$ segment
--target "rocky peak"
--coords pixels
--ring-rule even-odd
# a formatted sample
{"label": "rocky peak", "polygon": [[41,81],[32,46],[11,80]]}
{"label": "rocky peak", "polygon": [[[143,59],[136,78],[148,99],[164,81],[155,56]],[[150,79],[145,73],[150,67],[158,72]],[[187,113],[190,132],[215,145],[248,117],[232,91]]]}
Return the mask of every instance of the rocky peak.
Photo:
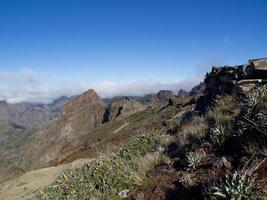
{"label": "rocky peak", "polygon": [[159,100],[167,101],[172,98],[175,98],[175,95],[172,91],[168,90],[161,90],[156,94],[157,96],[157,98],[161,99]]}
{"label": "rocky peak", "polygon": [[121,97],[123,98],[116,99],[111,102],[108,107],[105,113],[103,122],[104,121],[105,122],[126,117],[127,117],[143,110],[147,107],[134,99],[130,97]]}
{"label": "rocky peak", "polygon": [[181,88],[178,92],[177,97],[180,98],[188,97],[189,95],[190,94],[186,91],[182,89]]}
{"label": "rocky peak", "polygon": [[168,90],[161,90],[156,94],[149,94],[144,97],[145,101],[144,100],[144,104],[152,106],[152,107],[157,106],[166,106],[169,102],[170,99],[174,100],[176,97],[174,93],[172,91]]}
{"label": "rocky peak", "polygon": [[102,104],[104,104],[101,99],[98,95],[94,90],[91,89],[76,97],[72,100],[66,103],[63,107],[63,115],[67,114],[68,113],[74,112],[78,112],[82,109],[86,107],[91,104],[97,103],[98,102]]}

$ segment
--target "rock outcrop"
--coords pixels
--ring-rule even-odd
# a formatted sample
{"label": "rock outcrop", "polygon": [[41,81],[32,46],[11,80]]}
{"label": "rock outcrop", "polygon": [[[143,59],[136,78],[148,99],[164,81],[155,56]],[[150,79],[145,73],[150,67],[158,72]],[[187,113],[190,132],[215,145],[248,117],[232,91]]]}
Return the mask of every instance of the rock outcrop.
{"label": "rock outcrop", "polygon": [[218,67],[214,66],[209,74],[208,72],[204,81],[206,87],[204,91],[204,95],[200,98],[198,100],[196,108],[198,110],[202,110],[205,106],[209,104],[213,101],[214,97],[218,95],[229,94],[241,94],[242,92],[246,92],[252,89],[258,85],[267,83],[267,58],[258,59],[250,60],[247,64],[234,66],[230,66]]}

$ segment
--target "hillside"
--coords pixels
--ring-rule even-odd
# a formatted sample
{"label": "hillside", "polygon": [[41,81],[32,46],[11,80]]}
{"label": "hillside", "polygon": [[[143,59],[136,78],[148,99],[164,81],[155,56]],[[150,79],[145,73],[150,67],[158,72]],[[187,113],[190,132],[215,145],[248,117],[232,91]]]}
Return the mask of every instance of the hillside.
{"label": "hillside", "polygon": [[[130,97],[116,97],[110,101],[108,105],[92,90],[88,90],[82,94],[71,98],[62,97],[49,104],[31,104],[27,103],[13,104],[9,104],[3,101],[0,106],[0,112],[1,116],[0,125],[0,154],[2,159],[0,165],[0,182],[15,177],[28,171],[42,167],[53,166],[61,163],[77,151],[82,151],[98,144],[113,132],[120,132],[126,128],[131,128],[139,125],[130,123],[124,121],[136,114],[140,115],[140,120],[145,119],[147,115],[155,115],[154,111],[148,108],[149,104],[144,104]],[[165,101],[162,106],[169,102]]]}
{"label": "hillside", "polygon": [[63,96],[57,99],[50,104],[35,104],[25,103],[9,104],[5,101],[0,101],[0,155],[1,159],[0,164],[0,182],[5,179],[9,177],[15,176],[24,172],[24,166],[27,162],[21,156],[17,156],[21,153],[21,148],[24,144],[27,146],[32,134],[33,134],[42,127],[47,125],[50,121],[60,116],[62,112],[63,104],[71,99]]}
{"label": "hillside", "polygon": [[175,95],[172,91],[163,90],[155,94],[138,97],[118,97],[104,102],[93,90],[89,90],[69,100],[63,105],[61,115],[55,118],[28,134],[19,145],[16,158],[23,158],[24,165],[9,168],[23,175],[1,185],[0,199],[25,199],[29,197],[37,199],[148,199],[153,200],[188,199],[267,199],[267,131],[267,59],[254,59],[244,65],[215,67],[206,75],[204,82],[195,87],[189,92],[181,90]]}

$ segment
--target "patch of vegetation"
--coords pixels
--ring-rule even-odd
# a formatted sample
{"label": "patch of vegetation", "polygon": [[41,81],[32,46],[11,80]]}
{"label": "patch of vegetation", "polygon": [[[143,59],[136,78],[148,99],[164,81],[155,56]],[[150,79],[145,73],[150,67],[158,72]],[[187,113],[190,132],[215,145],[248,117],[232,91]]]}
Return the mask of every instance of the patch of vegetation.
{"label": "patch of vegetation", "polygon": [[185,188],[189,188],[194,186],[196,185],[196,181],[197,181],[195,177],[195,174],[189,173],[183,173],[183,174],[179,181],[180,181]]}
{"label": "patch of vegetation", "polygon": [[53,184],[47,187],[41,192],[40,197],[42,199],[109,199],[118,199],[122,191],[130,190],[135,186],[140,186],[144,185],[146,181],[145,172],[164,160],[163,159],[162,153],[154,151],[158,143],[158,136],[154,134],[147,134],[136,138],[122,147],[117,152],[95,160],[79,168],[72,170],[67,170],[58,176]]}
{"label": "patch of vegetation", "polygon": [[240,106],[239,108],[238,103],[239,99],[237,97],[229,95],[225,95],[223,96],[217,96],[215,100],[214,105],[210,108],[209,109],[206,116],[208,121],[210,125],[214,125],[217,126],[221,124],[228,123],[234,119],[234,117],[238,115],[240,111]]}
{"label": "patch of vegetation", "polygon": [[196,169],[199,165],[201,165],[202,162],[205,157],[205,152],[201,151],[198,151],[194,152],[189,152],[189,153],[186,157],[189,169],[190,168]]}
{"label": "patch of vegetation", "polygon": [[251,133],[257,133],[258,136],[261,136],[266,137],[267,133],[267,103],[266,105],[267,99],[267,86],[261,86],[256,88],[247,94],[243,100],[241,101],[242,111],[238,119],[238,124],[237,122],[238,129],[238,133],[240,136],[243,135],[248,135]]}
{"label": "patch of vegetation", "polygon": [[194,116],[191,120],[191,121],[187,123],[182,126],[178,133],[178,139],[182,146],[183,146],[194,143],[196,140],[201,141],[202,138],[205,137],[206,133],[208,129],[208,125],[205,117],[201,116]]}
{"label": "patch of vegetation", "polygon": [[[197,187],[202,188],[198,191],[200,196],[205,194],[205,188],[210,185],[207,199],[228,199],[234,200],[257,199],[262,199],[266,198],[267,194],[263,192],[263,188],[258,186],[266,184],[266,176],[260,171],[266,169],[267,141],[267,86],[260,86],[239,97],[233,95],[223,96],[218,96],[213,105],[209,108],[207,112],[198,115],[194,113],[192,118],[186,122],[180,125],[176,135],[179,141],[185,156],[179,156],[181,166],[184,161],[188,164],[186,168],[180,167],[179,170],[184,170],[194,172],[190,173],[180,172],[184,175],[179,178],[179,181],[190,191]],[[245,167],[253,154],[255,161],[263,160],[260,166],[249,173],[243,171],[239,171],[240,168]],[[200,153],[197,149],[205,149],[206,155]]]}
{"label": "patch of vegetation", "polygon": [[[267,141],[266,133],[267,127],[267,91],[266,86],[261,86],[246,94],[241,98],[233,96],[218,96],[210,109],[206,113],[187,112],[181,109],[178,114],[164,124],[168,128],[167,135],[146,135],[132,140],[116,152],[105,156],[74,170],[69,170],[60,175],[52,185],[44,189],[41,195],[43,199],[119,199],[125,197],[136,188],[141,190],[140,194],[145,191],[145,187],[157,188],[160,192],[169,186],[173,187],[173,183],[177,184],[169,191],[173,198],[183,198],[186,194],[190,200],[196,198],[202,199],[208,193],[207,199],[222,199],[241,200],[266,198],[262,185],[266,184],[266,174],[262,172],[266,169]],[[246,167],[252,154],[256,163],[261,160],[252,171],[244,171],[239,169]],[[145,173],[151,170],[159,181],[163,176],[170,184],[156,182],[148,178]],[[135,116],[131,122],[139,121],[143,116],[148,117],[152,111],[147,110]],[[167,163],[166,167],[159,166],[153,169],[159,163]],[[169,175],[163,170],[173,168],[169,171]],[[170,158],[166,158],[165,153],[166,151]],[[163,191],[168,195],[169,195],[167,191]]]}
{"label": "patch of vegetation", "polygon": [[213,144],[218,146],[221,147],[227,139],[231,136],[232,136],[231,131],[232,131],[230,125],[228,124],[225,125],[221,124],[213,128],[211,128],[210,133],[209,135],[211,140]]}
{"label": "patch of vegetation", "polygon": [[152,116],[153,116],[153,115],[155,112],[155,110],[151,108],[148,108],[134,115],[129,121],[129,123],[136,123],[143,120],[148,118]]}
{"label": "patch of vegetation", "polygon": [[179,112],[173,117],[171,119],[167,121],[167,125],[168,129],[172,130],[172,132],[177,132],[181,125],[181,120],[183,115],[185,114],[187,110],[182,110]]}
{"label": "patch of vegetation", "polygon": [[210,198],[213,199],[239,200],[252,199],[263,199],[263,195],[260,191],[255,179],[252,176],[242,172],[236,172],[232,174],[227,174],[225,178],[223,179],[222,179],[211,188]]}

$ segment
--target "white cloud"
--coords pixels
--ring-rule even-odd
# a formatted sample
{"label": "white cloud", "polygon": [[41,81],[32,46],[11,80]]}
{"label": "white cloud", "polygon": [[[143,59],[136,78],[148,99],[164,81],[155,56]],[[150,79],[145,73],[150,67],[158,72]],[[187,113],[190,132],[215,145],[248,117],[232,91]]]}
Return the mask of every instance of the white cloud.
{"label": "white cloud", "polygon": [[33,102],[49,102],[58,97],[62,95],[70,96],[80,94],[85,91],[89,89],[93,89],[102,97],[111,97],[121,95],[142,95],[151,93],[155,93],[162,89],[173,90],[176,94],[179,89],[184,89],[189,90],[195,85],[202,81],[202,77],[187,77],[183,80],[161,81],[149,80],[137,81],[133,81],[118,83],[107,81],[89,83],[89,82],[70,81],[60,82],[52,86],[48,86],[40,77],[39,74],[30,69],[26,69],[16,74],[15,73],[1,72],[0,70],[0,100],[2,99],[6,100],[11,103],[24,102],[22,101]]}

